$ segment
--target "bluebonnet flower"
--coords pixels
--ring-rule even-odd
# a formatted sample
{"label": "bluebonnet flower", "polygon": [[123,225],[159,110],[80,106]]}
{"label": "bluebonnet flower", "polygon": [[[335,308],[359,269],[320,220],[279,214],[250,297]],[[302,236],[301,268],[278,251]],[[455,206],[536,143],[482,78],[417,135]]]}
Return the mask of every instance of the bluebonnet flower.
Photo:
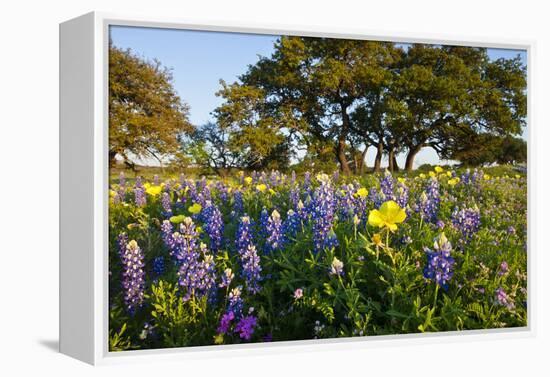
{"label": "bluebonnet flower", "polygon": [[135,205],[139,207],[142,207],[146,205],[146,201],[145,188],[143,187],[141,177],[137,177],[134,188],[135,201]]}
{"label": "bluebonnet flower", "polygon": [[241,254],[245,252],[249,245],[253,245],[252,221],[249,216],[245,215],[246,216],[241,217],[237,231],[235,242],[236,248],[238,253]]}
{"label": "bluebonnet flower", "polygon": [[257,253],[256,249],[254,245],[249,245],[245,251],[245,252],[241,254],[242,272],[246,282],[246,287],[248,291],[253,294],[258,293],[260,290],[259,281],[261,280],[260,273],[261,273],[260,258]]}
{"label": "bluebonnet flower", "polygon": [[[206,244],[200,244],[200,253],[193,251],[188,256],[180,265],[178,273],[179,278],[178,282],[185,292],[184,300],[188,300],[193,295],[200,298],[209,293],[214,288],[216,276],[215,273],[215,266],[213,257],[207,253]],[[201,253],[203,258],[199,260]]]}
{"label": "bluebonnet flower", "polygon": [[313,230],[314,249],[317,253],[325,248],[334,247],[338,245],[338,241],[332,229],[335,215],[335,203],[334,192],[329,179],[327,175],[320,175],[319,179],[321,183],[319,187],[315,190],[311,210],[312,214]]}
{"label": "bluebonnet flower", "polygon": [[507,228],[507,233],[508,235],[512,235],[516,234],[516,232],[515,228],[511,225]]}
{"label": "bluebonnet flower", "polygon": [[256,293],[260,290],[259,286],[260,274],[261,270],[260,263],[260,258],[257,254],[256,248],[253,243],[252,226],[250,218],[247,216],[243,216],[240,221],[235,242],[236,242],[236,247],[240,257],[242,268],[242,274],[246,281],[247,285],[247,290],[252,293]]}
{"label": "bluebonnet flower", "polygon": [[161,226],[161,232],[163,241],[170,251],[172,253],[173,248],[175,247],[175,243],[173,238],[172,236],[173,228],[172,223],[168,220],[164,220]]}
{"label": "bluebonnet flower", "polygon": [[289,192],[289,200],[293,209],[296,210],[300,201],[300,191],[298,187],[293,185]]}
{"label": "bluebonnet flower", "polygon": [[204,229],[205,227],[205,232],[208,236],[210,240],[210,248],[215,254],[222,247],[224,226],[223,220],[221,212],[218,207],[210,202],[208,202],[207,207],[202,211],[202,216],[205,222]]}
{"label": "bluebonnet flower", "polygon": [[190,258],[195,260],[198,248],[198,234],[195,225],[190,217],[186,217],[180,225],[179,232],[175,232],[168,238],[168,242],[167,244],[170,248],[171,255],[175,258],[178,263],[189,263]]}
{"label": "bluebonnet flower", "polygon": [[511,310],[515,308],[515,305],[513,301],[510,297],[501,286],[495,292],[495,300],[498,305],[504,306]]}
{"label": "bluebonnet flower", "polygon": [[243,213],[244,209],[243,199],[242,192],[239,190],[235,190],[233,194],[233,211],[238,215],[242,213]]}
{"label": "bluebonnet flower", "polygon": [[471,239],[473,235],[477,232],[481,224],[480,213],[478,207],[472,208],[464,208],[460,210],[456,207],[451,216],[452,223],[456,229],[460,231],[466,240]]}
{"label": "bluebonnet flower", "polygon": [[242,312],[244,304],[243,300],[241,296],[241,286],[234,288],[229,292],[228,299],[228,305],[227,312],[232,312],[234,313],[235,317],[239,318],[242,314]]}
{"label": "bluebonnet flower", "polygon": [[267,228],[269,219],[269,213],[265,207],[261,211],[260,215],[259,226],[259,230],[258,234],[260,239],[264,239],[268,236],[268,232]]}
{"label": "bluebonnet flower", "polygon": [[355,210],[356,198],[355,196],[356,190],[352,183],[347,185],[343,185],[336,195],[337,201],[337,206],[339,210],[339,217],[343,220],[347,220],[352,219],[356,212]]}
{"label": "bluebonnet flower", "polygon": [[257,324],[257,318],[251,315],[241,318],[235,327],[235,332],[238,333],[241,339],[250,340],[254,332],[254,330]]}
{"label": "bluebonnet flower", "polygon": [[169,217],[172,215],[171,200],[170,195],[167,191],[162,193],[161,201],[161,205],[163,209],[163,214],[165,217]]}
{"label": "bluebonnet flower", "polygon": [[300,223],[300,218],[298,214],[291,209],[287,211],[287,217],[283,223],[283,233],[285,241],[286,242],[296,237]]}
{"label": "bluebonnet flower", "polygon": [[407,208],[409,195],[409,189],[404,183],[398,182],[397,187],[397,195],[398,193],[396,200],[397,204],[402,208]]}
{"label": "bluebonnet flower", "polygon": [[341,276],[344,274],[344,266],[343,262],[338,259],[339,258],[334,257],[332,262],[331,264],[330,275]]}
{"label": "bluebonnet flower", "polygon": [[268,251],[275,251],[281,249],[283,245],[283,226],[282,221],[280,215],[278,211],[274,210],[269,218],[268,218],[266,227],[267,235],[266,244]]}
{"label": "bluebonnet flower", "polygon": [[370,188],[368,198],[370,202],[372,202],[375,208],[379,208],[383,202],[387,201],[386,200],[384,193],[378,191],[374,186]]}
{"label": "bluebonnet flower", "polygon": [[122,257],[126,251],[127,244],[128,242],[128,238],[127,234],[123,232],[124,233],[120,233],[117,238],[117,245],[119,256]]}
{"label": "bluebonnet flower", "polygon": [[445,289],[448,289],[448,283],[453,275],[453,270],[455,262],[451,255],[452,247],[451,243],[446,238],[443,232],[439,237],[435,239],[434,243],[433,250],[425,248],[427,258],[427,262],[424,271],[424,278],[433,280],[437,284]]}
{"label": "bluebonnet flower", "polygon": [[439,185],[437,179],[431,178],[425,191],[421,194],[419,203],[418,208],[423,219],[426,221],[434,223],[437,221],[437,217],[439,209],[440,200]]}
{"label": "bluebonnet flower", "polygon": [[221,277],[221,282],[219,285],[220,288],[228,288],[230,285],[234,277],[234,274],[231,268],[228,268],[224,270],[224,272]]}
{"label": "bluebonnet flower", "polygon": [[395,200],[394,189],[394,181],[391,173],[387,170],[386,170],[384,174],[384,176],[380,181],[380,187],[381,191],[384,195],[385,201],[392,200],[396,201]]}
{"label": "bluebonnet flower", "polygon": [[144,256],[142,251],[135,240],[130,240],[127,244],[125,250],[121,256],[122,266],[122,280],[123,296],[126,309],[130,314],[134,314],[136,310],[143,305],[145,284],[144,260]]}
{"label": "bluebonnet flower", "polygon": [[156,276],[159,276],[163,274],[165,270],[165,264],[164,257],[162,256],[158,256],[153,259],[153,271]]}

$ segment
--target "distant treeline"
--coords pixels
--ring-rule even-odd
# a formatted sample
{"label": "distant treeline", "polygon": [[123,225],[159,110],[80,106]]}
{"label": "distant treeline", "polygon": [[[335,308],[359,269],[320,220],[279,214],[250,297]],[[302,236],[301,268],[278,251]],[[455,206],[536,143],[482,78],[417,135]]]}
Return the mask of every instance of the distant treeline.
{"label": "distant treeline", "polygon": [[370,146],[377,151],[372,167],[380,171],[382,156],[387,155],[390,170],[398,170],[396,155],[406,153],[405,170],[412,170],[415,156],[425,147],[432,147],[441,159],[453,159],[469,165],[524,162],[526,158],[526,143],[520,136],[526,123],[526,68],[519,58],[490,60],[486,48],[417,44],[407,45],[385,42],[323,38],[281,37],[275,42],[272,56],[262,57],[233,83],[220,82],[221,89],[216,93],[224,102],[212,112],[216,122],[193,126],[188,119],[189,108],[175,93],[171,72],[156,61],[147,61],[130,51],[110,46],[110,156],[112,160],[118,155],[131,165],[129,155],[162,160],[168,154],[172,163],[184,167],[199,167],[221,173],[231,169],[285,169],[293,163],[309,168],[329,170],[338,167],[345,174],[366,172],[366,153]]}

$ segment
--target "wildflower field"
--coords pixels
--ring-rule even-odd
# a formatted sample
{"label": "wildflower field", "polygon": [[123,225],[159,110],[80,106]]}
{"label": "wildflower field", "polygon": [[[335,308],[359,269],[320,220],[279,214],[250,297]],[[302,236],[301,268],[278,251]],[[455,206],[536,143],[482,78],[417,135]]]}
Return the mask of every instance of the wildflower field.
{"label": "wildflower field", "polygon": [[111,176],[109,216],[109,350],[114,351],[157,348],[449,331],[527,326],[527,177],[508,166],[492,170],[453,170],[438,166],[424,173],[394,174],[386,173],[355,176],[316,173],[242,172],[227,178],[182,176],[149,177]]}

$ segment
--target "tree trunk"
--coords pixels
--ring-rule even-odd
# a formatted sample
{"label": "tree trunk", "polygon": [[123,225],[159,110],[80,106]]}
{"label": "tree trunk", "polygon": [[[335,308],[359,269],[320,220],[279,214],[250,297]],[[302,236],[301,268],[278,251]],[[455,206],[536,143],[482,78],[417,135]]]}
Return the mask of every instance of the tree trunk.
{"label": "tree trunk", "polygon": [[393,148],[390,148],[389,152],[388,153],[388,167],[389,171],[393,173],[395,169],[395,152]]}
{"label": "tree trunk", "polygon": [[374,172],[380,172],[382,156],[383,156],[383,142],[380,141],[377,146],[377,153],[375,159],[374,168]]}
{"label": "tree trunk", "polygon": [[115,159],[117,152],[112,150],[109,150],[109,167],[111,167],[111,168],[115,166],[116,161]]}
{"label": "tree trunk", "polygon": [[407,171],[412,171],[413,169],[414,158],[422,148],[422,145],[418,145],[409,148],[409,151],[406,158],[405,169]]}
{"label": "tree trunk", "polygon": [[342,127],[338,140],[337,149],[337,157],[340,164],[341,170],[345,175],[350,175],[351,171],[349,166],[347,160],[345,152],[346,146],[346,141],[348,133],[349,127],[349,116],[347,113],[347,107],[343,102],[341,105]]}

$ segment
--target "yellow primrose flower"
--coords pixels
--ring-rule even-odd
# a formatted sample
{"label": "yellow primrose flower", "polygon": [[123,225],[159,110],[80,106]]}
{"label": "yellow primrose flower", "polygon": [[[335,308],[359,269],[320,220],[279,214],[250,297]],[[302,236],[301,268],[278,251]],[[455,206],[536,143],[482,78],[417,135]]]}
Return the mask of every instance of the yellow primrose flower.
{"label": "yellow primrose flower", "polygon": [[403,177],[398,177],[397,179],[399,183],[404,184],[406,181],[407,180]]}
{"label": "yellow primrose flower", "polygon": [[362,198],[366,198],[368,195],[368,190],[366,188],[362,187],[363,188],[358,189],[356,193],[356,196],[358,196]]}
{"label": "yellow primrose flower", "polygon": [[374,209],[369,212],[368,223],[373,226],[380,227],[378,228],[387,227],[391,231],[397,230],[397,225],[395,224],[402,223],[406,217],[406,213],[395,201],[391,200],[383,203],[379,210]]}
{"label": "yellow primrose flower", "polygon": [[253,180],[252,177],[246,177],[244,180],[247,185],[250,185],[251,184]]}
{"label": "yellow primrose flower", "polygon": [[434,171],[430,171],[429,174],[430,177],[435,178],[436,177],[436,173]]}
{"label": "yellow primrose flower", "polygon": [[484,180],[490,180],[491,178],[492,177],[488,174],[484,174],[484,177],[483,175]]}
{"label": "yellow primrose flower", "polygon": [[146,189],[146,193],[152,196],[156,196],[160,194],[162,190],[162,188],[160,185],[154,186],[156,185],[149,185]]}
{"label": "yellow primrose flower", "polygon": [[427,177],[426,176],[424,173],[420,173],[422,174],[419,174],[419,177],[423,179]]}
{"label": "yellow primrose flower", "polygon": [[272,189],[270,187],[269,192],[271,195],[275,195],[276,192]]}
{"label": "yellow primrose flower", "polygon": [[109,194],[111,198],[115,197],[117,193],[115,193],[117,192],[113,190],[109,190]]}
{"label": "yellow primrose flower", "polygon": [[256,187],[257,190],[261,192],[264,192],[267,188],[268,187],[264,184],[258,184]]}
{"label": "yellow primrose flower", "polygon": [[516,174],[515,177],[516,179],[520,179],[522,177],[518,174]]}
{"label": "yellow primrose flower", "polygon": [[451,171],[447,171],[446,174],[450,179],[452,176],[452,175]]}
{"label": "yellow primrose flower", "polygon": [[382,239],[380,233],[374,233],[372,237],[372,242],[378,247],[379,247],[383,246]]}
{"label": "yellow primrose flower", "polygon": [[193,214],[197,214],[201,212],[202,208],[201,204],[197,203],[194,203],[193,205],[188,208],[189,212]]}
{"label": "yellow primrose flower", "polygon": [[460,178],[456,177],[454,178],[453,178],[447,181],[447,182],[450,186],[454,186],[458,183],[460,182]]}
{"label": "yellow primrose flower", "polygon": [[434,169],[436,173],[442,173],[444,170],[442,167],[438,166],[437,165]]}

